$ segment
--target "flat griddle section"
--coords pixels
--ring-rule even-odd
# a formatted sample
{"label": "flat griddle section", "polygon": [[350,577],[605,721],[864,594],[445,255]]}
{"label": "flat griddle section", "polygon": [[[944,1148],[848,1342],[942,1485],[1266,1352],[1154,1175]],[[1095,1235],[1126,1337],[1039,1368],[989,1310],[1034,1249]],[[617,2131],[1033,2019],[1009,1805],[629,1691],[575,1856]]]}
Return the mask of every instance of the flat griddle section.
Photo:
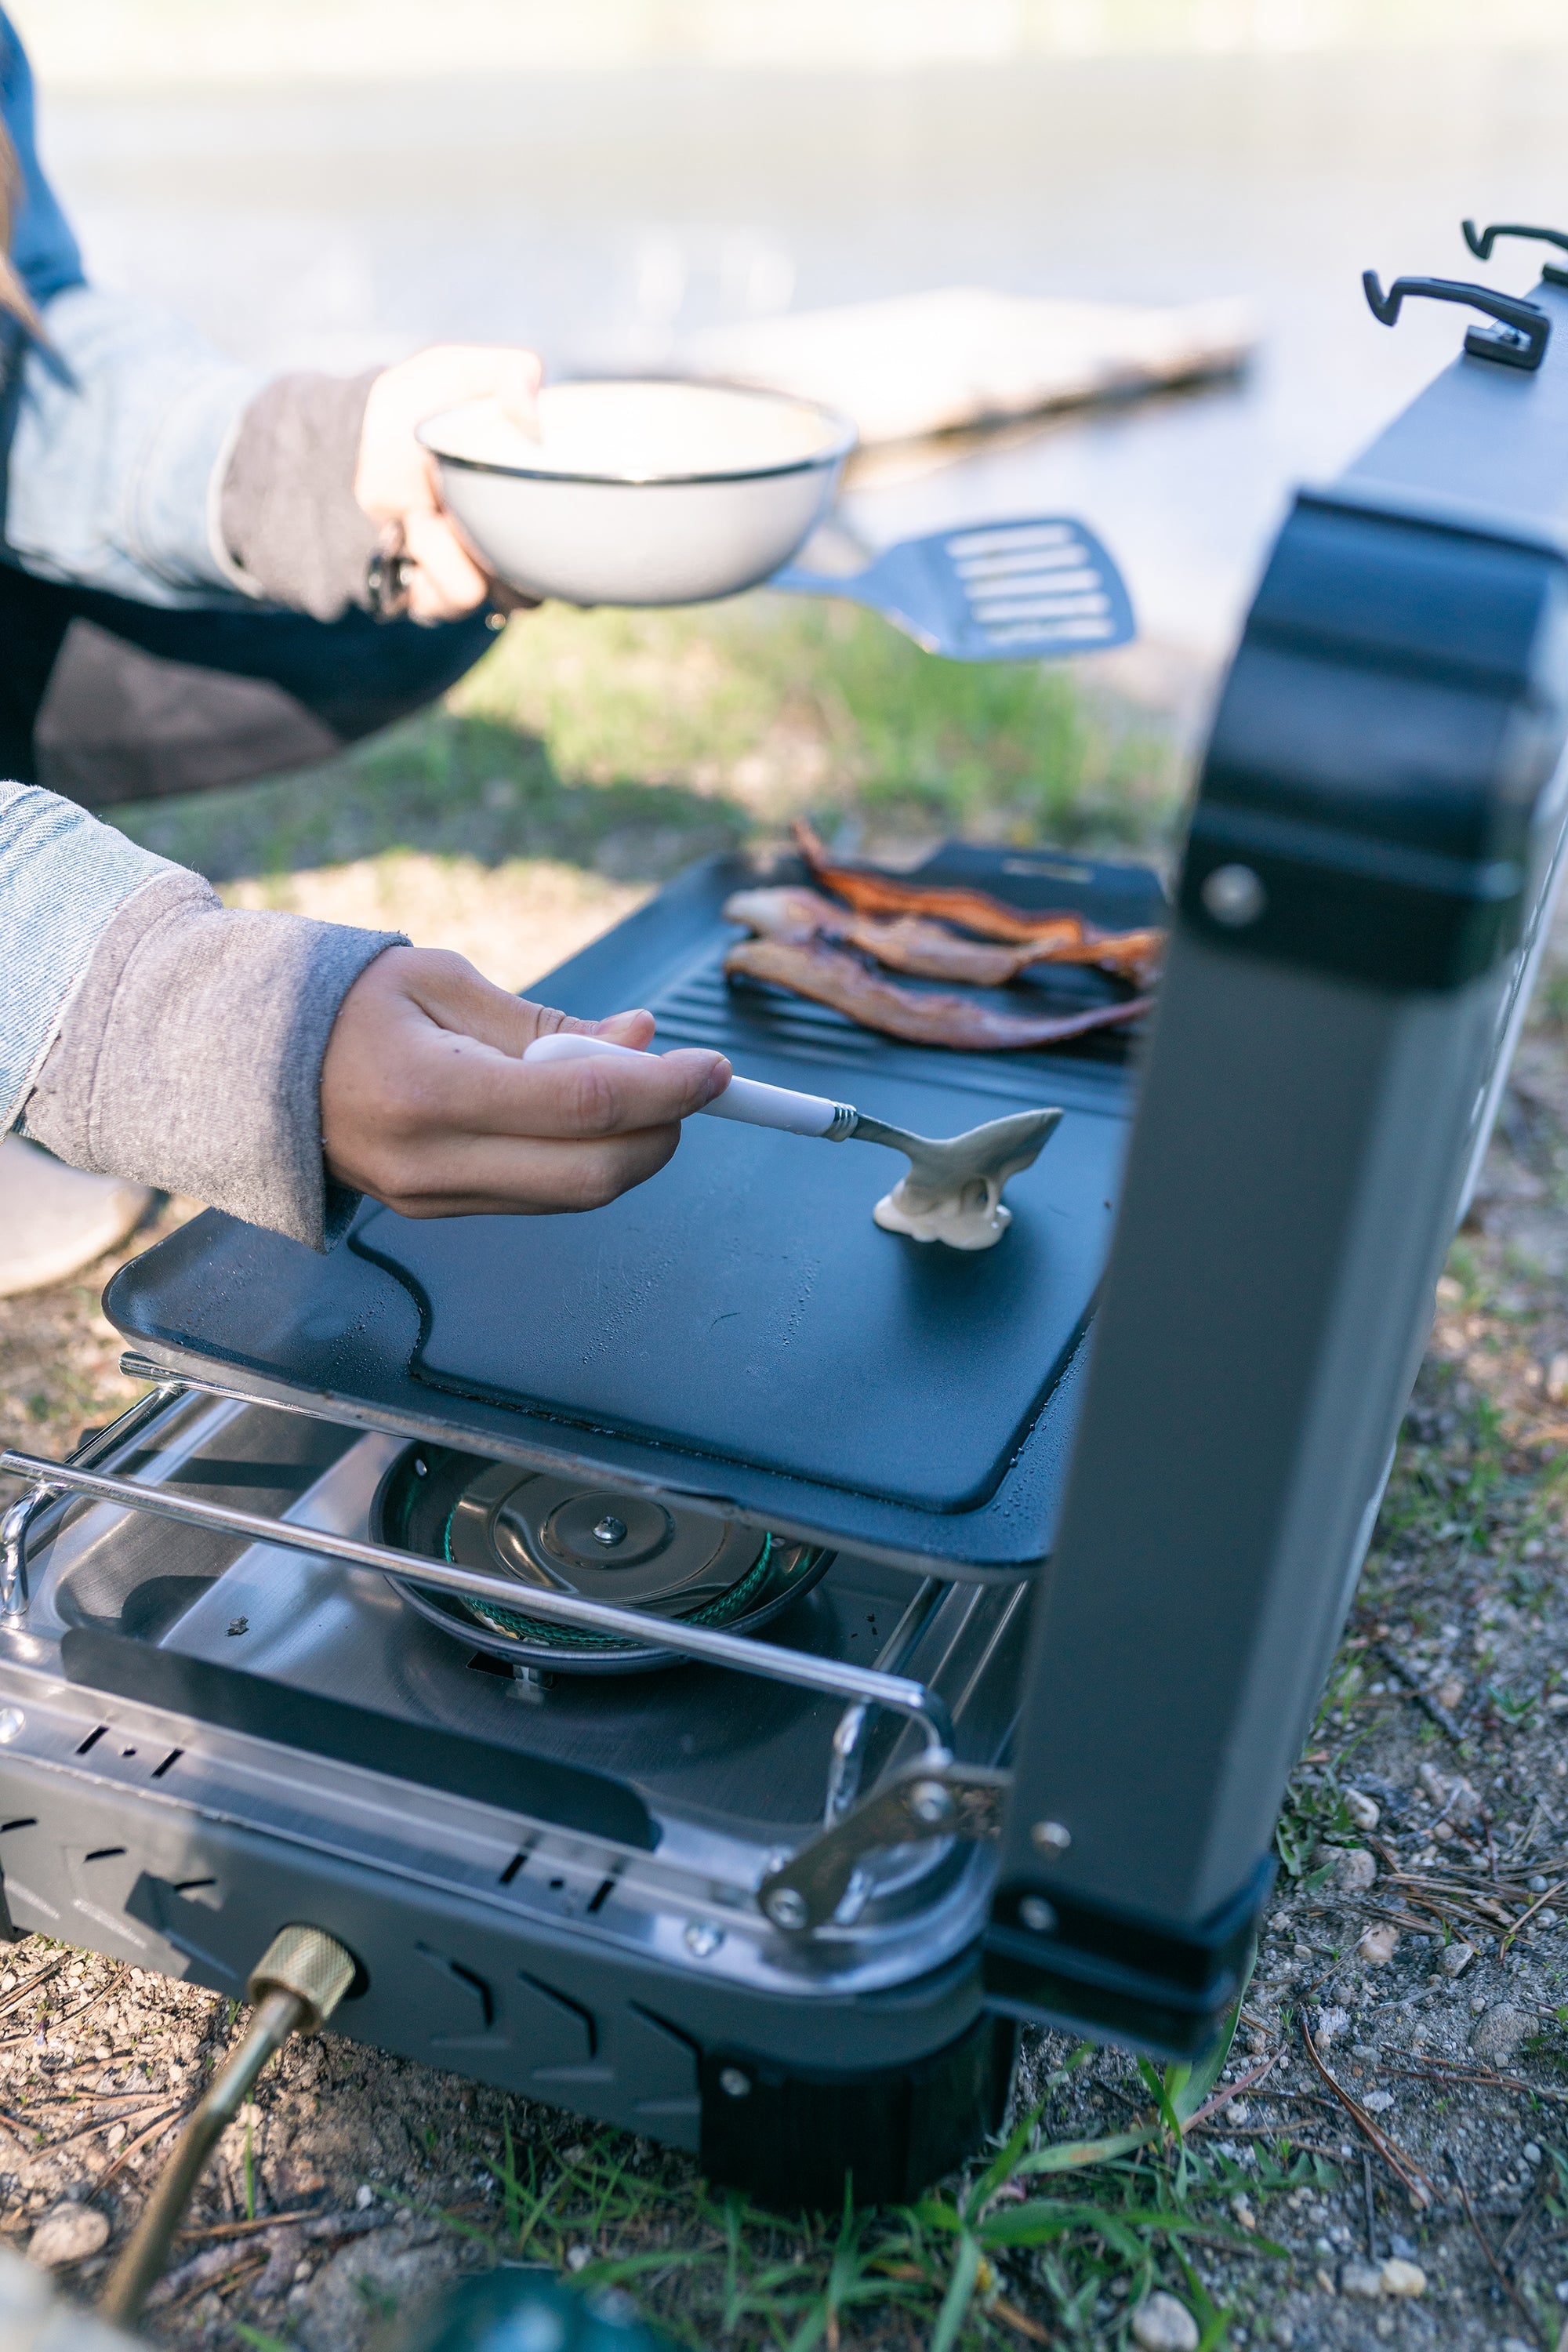
{"label": "flat griddle section", "polygon": [[[872,1205],[906,1168],[900,1156],[857,1143],[832,1145],[704,1118],[689,1121],[675,1160],[654,1180],[590,1217],[410,1222],[382,1209],[357,1229],[353,1245],[405,1282],[422,1311],[416,1376],[462,1394],[547,1408],[562,1418],[946,1514],[985,1500],[1080,1336],[1104,1258],[1123,1134],[1121,1120],[1070,1111],[1038,1162],[1008,1188],[1015,1223],[995,1249],[965,1254],[883,1233],[872,1223]],[[861,1108],[919,1132],[947,1134],[1014,1104],[880,1076],[866,1084]],[[791,1066],[753,1055],[747,1074],[788,1085]]]}
{"label": "flat griddle section", "polygon": [[[984,1576],[1037,1565],[1048,1552],[1076,1421],[1083,1349],[1072,1349],[1098,1278],[1132,1090],[1125,1045],[1110,1038],[1063,1054],[963,1055],[901,1045],[770,991],[724,989],[722,899],[758,876],[745,860],[716,858],[685,877],[540,985],[540,996],[588,1017],[638,1003],[654,1008],[664,1041],[719,1043],[755,1075],[820,1091],[929,1133],[951,1133],[1032,1102],[1060,1102],[1069,1114],[1036,1168],[1013,1185],[1018,1223],[995,1251],[968,1259],[879,1233],[868,1212],[902,1168],[897,1156],[856,1143],[834,1146],[696,1119],[669,1169],[639,1195],[590,1218],[411,1225],[368,1203],[351,1239],[321,1258],[279,1237],[208,1212],[115,1276],[104,1305],[121,1332],[167,1365],[328,1416],[691,1497],[759,1525],[891,1560]],[[1074,906],[1111,926],[1162,919],[1158,884],[1148,871],[958,848],[928,864],[922,877],[980,884],[1027,908]],[[454,1276],[483,1311],[484,1357],[456,1319]]]}

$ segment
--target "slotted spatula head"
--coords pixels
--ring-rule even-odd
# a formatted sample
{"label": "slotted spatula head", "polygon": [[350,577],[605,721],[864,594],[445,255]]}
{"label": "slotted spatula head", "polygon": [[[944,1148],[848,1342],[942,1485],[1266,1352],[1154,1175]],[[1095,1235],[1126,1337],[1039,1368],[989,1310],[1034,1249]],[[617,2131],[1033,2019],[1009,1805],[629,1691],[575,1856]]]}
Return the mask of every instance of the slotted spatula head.
{"label": "slotted spatula head", "polygon": [[1043,517],[969,527],[895,544],[858,574],[839,576],[791,565],[774,575],[768,585],[798,593],[845,597],[879,611],[930,653],[968,661],[1025,660],[1105,649],[1130,640],[1136,629],[1126,587],[1112,560],[1095,535],[1074,518]]}

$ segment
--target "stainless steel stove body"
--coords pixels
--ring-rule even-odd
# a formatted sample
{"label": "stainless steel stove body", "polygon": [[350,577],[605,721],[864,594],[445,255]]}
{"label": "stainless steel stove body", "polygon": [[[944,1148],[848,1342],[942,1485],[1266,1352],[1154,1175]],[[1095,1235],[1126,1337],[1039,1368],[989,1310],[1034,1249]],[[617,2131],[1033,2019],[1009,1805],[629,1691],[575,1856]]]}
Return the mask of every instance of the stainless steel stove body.
{"label": "stainless steel stove body", "polygon": [[[313,1921],[360,1958],[346,2031],[698,2149],[710,2172],[776,2200],[906,2196],[975,2146],[1002,2112],[1017,2019],[1052,2020],[1172,2054],[1201,2052],[1237,1993],[1267,1886],[1273,1821],[1368,1543],[1444,1258],[1490,1129],[1563,866],[1568,779],[1568,291],[1542,285],[1526,341],[1479,338],[1338,484],[1302,498],[1281,534],[1222,698],[1194,811],[1160,1007],[1136,1094],[1121,1048],[1058,1057],[944,1056],[870,1038],[816,1007],[723,991],[721,869],[700,868],[553,978],[566,1010],[650,1002],[671,1041],[718,1043],[767,1076],[940,1130],[1031,1099],[1067,1106],[1000,1249],[964,1267],[850,1223],[881,1180],[837,1149],[696,1120],[669,1172],[597,1218],[408,1228],[373,1207],[325,1261],[225,1220],[201,1218],[115,1279],[106,1303],[160,1385],[145,1407],[66,1466],[11,1452],[2,1466],[31,1483],[0,1529],[0,1864],[10,1918],[230,1990],[281,1925]],[[1103,920],[1148,919],[1152,877],[954,846],[927,871],[1040,906],[1058,895]],[[416,1492],[421,1445],[509,1465],[411,1554],[376,1496]],[[652,1568],[626,1610],[556,1574],[595,1533]],[[612,1644],[648,1672],[548,1676],[555,1644]],[[518,1505],[509,1563],[492,1516],[514,1473],[556,1481]],[[671,1598],[722,1559],[742,1575],[679,1621]],[[775,1539],[799,1590],[747,1584]]]}
{"label": "stainless steel stove body", "polygon": [[[481,1644],[483,1623],[433,1623],[380,1571],[98,1500],[62,1497],[33,1517],[26,1618],[0,1643],[0,1861],[9,1920],[239,1995],[270,1917],[332,1918],[364,1974],[337,2021],[355,2036],[702,2152],[711,2170],[780,2195],[826,2195],[846,2143],[823,2117],[839,2076],[856,2078],[858,2167],[868,2193],[899,2193],[994,2122],[1011,2066],[1012,2027],[983,2011],[975,1951],[991,1889],[993,1847],[922,1824],[857,1857],[830,1918],[806,1935],[775,1924],[757,1897],[777,1864],[849,1816],[862,1789],[900,1787],[932,1747],[930,1719],[984,1796],[1010,1737],[1027,1586],[966,1587],[841,1557],[769,1632],[830,1685],[816,1690],[680,1660],[639,1676],[542,1676]],[[195,1391],[162,1391],[88,1450],[94,1474],[179,1506],[263,1513],[300,1537],[367,1542],[378,1488],[409,1449],[405,1440]],[[872,1709],[831,1684],[837,1671],[885,1680],[907,1710]]]}

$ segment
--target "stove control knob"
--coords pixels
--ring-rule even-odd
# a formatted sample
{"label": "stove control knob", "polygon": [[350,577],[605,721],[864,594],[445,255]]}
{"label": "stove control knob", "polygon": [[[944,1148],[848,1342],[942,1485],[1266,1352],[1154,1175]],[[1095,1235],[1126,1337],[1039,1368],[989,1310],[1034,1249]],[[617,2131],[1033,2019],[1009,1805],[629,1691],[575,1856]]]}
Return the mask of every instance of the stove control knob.
{"label": "stove control knob", "polygon": [[607,1515],[596,1522],[592,1530],[595,1540],[607,1549],[616,1547],[625,1541],[628,1531],[625,1522],[613,1515]]}

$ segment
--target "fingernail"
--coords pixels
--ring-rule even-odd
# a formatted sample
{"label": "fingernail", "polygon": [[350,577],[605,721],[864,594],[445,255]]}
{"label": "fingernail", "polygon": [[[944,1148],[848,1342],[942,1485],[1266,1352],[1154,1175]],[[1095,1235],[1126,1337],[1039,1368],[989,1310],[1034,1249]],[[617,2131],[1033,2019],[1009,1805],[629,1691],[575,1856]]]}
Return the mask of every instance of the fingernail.
{"label": "fingernail", "polygon": [[711,1070],[704,1101],[711,1101],[727,1089],[732,1076],[731,1066],[727,1060],[721,1057],[716,1057]]}

